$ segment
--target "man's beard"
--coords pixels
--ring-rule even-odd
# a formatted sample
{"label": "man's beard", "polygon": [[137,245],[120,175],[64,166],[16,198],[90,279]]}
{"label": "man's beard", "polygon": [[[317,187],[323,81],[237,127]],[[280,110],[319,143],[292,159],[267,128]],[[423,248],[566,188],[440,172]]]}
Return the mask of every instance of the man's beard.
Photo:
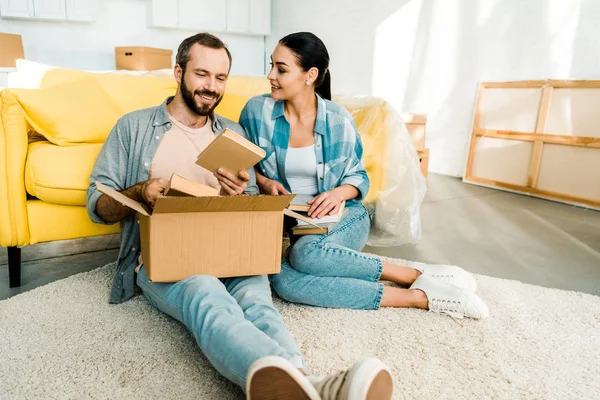
{"label": "man's beard", "polygon": [[[187,86],[184,78],[182,78],[180,87],[183,99],[186,104],[191,111],[200,116],[209,116],[222,100],[223,96],[216,92],[207,91],[205,90],[192,92]],[[203,104],[199,104],[194,100],[195,95],[201,96],[204,95],[210,96],[217,99],[213,105]],[[182,75],[185,77],[185,71]]]}

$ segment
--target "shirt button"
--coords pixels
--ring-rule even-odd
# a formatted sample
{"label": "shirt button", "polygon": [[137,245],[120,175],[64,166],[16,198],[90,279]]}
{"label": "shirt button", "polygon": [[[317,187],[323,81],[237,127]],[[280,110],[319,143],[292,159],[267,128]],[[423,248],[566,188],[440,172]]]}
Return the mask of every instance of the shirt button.
{"label": "shirt button", "polygon": [[321,180],[323,180],[323,177],[318,178]]}
{"label": "shirt button", "polygon": [[317,146],[317,148],[320,148],[321,147],[319,143]]}
{"label": "shirt button", "polygon": [[143,164],[146,166],[147,168],[149,164],[147,162]]}
{"label": "shirt button", "polygon": [[155,139],[158,140],[159,138],[159,136],[156,136]]}
{"label": "shirt button", "polygon": [[133,248],[132,246],[131,251],[135,251],[136,250],[134,246]]}

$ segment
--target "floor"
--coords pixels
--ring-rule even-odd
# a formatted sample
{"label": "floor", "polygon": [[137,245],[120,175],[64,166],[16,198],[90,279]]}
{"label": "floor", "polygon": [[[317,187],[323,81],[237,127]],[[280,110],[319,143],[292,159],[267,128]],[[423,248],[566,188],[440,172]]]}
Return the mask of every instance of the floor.
{"label": "floor", "polygon": [[[547,287],[579,291],[600,295],[600,212],[466,184],[456,178],[431,174],[429,180],[429,190],[421,209],[422,217],[422,238],[418,244],[383,248],[367,247],[365,251],[386,256],[426,262],[458,265],[474,273],[517,280]],[[7,255],[5,249],[0,249],[0,300],[77,273],[88,271],[114,261],[118,254],[118,235],[47,243],[24,247],[22,251],[23,271],[21,288],[10,288],[8,284]]]}

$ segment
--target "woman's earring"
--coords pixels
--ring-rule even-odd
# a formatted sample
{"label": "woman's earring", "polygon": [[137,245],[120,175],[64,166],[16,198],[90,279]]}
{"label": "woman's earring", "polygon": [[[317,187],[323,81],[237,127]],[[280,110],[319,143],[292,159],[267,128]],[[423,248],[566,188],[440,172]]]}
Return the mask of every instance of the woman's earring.
{"label": "woman's earring", "polygon": [[305,83],[308,87],[309,86],[311,82],[308,80],[306,80]]}

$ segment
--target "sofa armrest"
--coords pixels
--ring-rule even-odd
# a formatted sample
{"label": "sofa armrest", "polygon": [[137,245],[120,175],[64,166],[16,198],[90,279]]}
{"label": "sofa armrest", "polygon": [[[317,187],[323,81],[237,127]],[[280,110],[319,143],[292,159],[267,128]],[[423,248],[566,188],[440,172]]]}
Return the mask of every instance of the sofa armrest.
{"label": "sofa armrest", "polygon": [[0,95],[0,245],[5,247],[14,246],[21,246],[29,244],[29,232],[26,202],[27,198],[24,179],[24,175],[28,144],[28,131],[24,112],[16,97],[7,90],[1,90]]}

